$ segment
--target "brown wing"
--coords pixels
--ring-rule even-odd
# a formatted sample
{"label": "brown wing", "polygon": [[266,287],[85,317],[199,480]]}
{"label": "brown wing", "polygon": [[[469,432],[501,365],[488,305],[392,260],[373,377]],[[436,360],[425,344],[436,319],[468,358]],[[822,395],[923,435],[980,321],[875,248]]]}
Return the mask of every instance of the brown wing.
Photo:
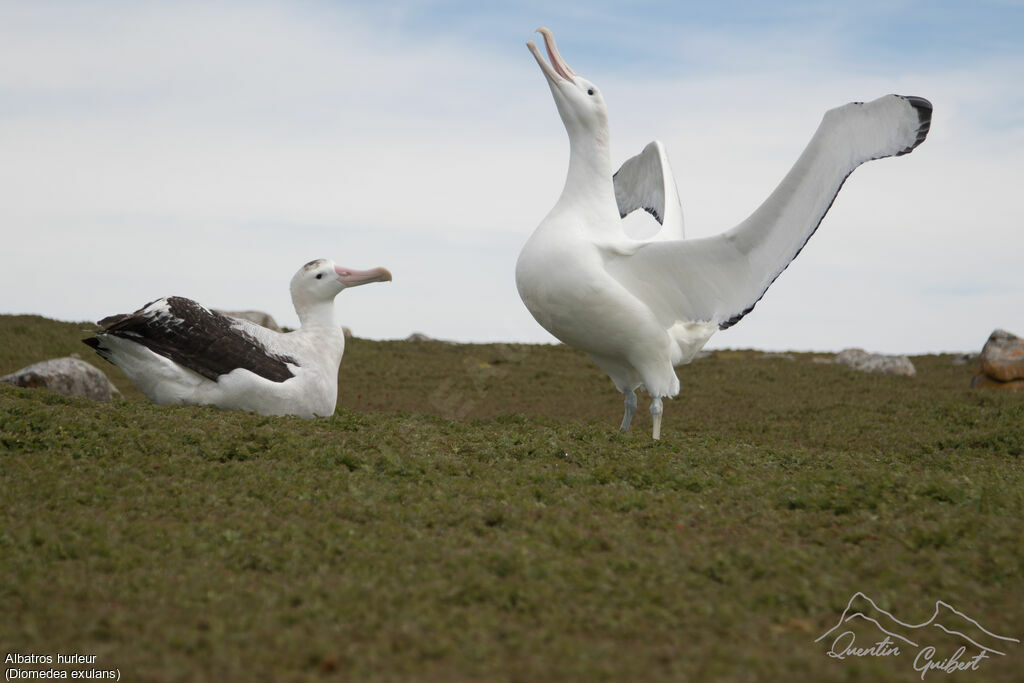
{"label": "brown wing", "polygon": [[299,365],[293,358],[269,351],[265,346],[236,327],[231,318],[212,311],[189,299],[181,297],[170,297],[150,303],[132,314],[122,314],[108,317],[98,322],[103,329],[96,336],[82,341],[101,352],[102,335],[114,335],[142,345],[157,353],[214,381],[220,376],[241,368],[272,381],[282,382],[295,376],[286,364]]}

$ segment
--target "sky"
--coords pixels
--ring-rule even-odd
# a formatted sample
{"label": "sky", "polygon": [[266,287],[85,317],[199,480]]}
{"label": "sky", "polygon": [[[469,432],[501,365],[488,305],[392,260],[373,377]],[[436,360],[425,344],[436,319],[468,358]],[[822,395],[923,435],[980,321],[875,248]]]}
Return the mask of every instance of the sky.
{"label": "sky", "polygon": [[871,0],[842,4],[801,1],[648,2],[280,1],[139,3],[116,0],[0,2],[0,313],[31,313],[68,321],[93,321],[167,295],[187,296],[213,308],[266,310],[282,325],[297,326],[286,285],[300,265],[323,256],[353,268],[388,267],[395,281],[346,291],[336,300],[338,319],[360,337],[394,340],[415,332],[457,341],[554,342],[521,305],[513,272],[522,245],[559,196],[567,168],[568,142],[545,80],[526,46],[538,25],[550,28],[571,68],[600,86],[609,108],[614,167],[657,138],[666,145],[680,193],[688,236],[714,235],[742,221],[771,192],[802,151],[827,108],[892,93],[926,96],[935,106],[930,137],[911,155],[867,163],[850,177],[815,236],[743,322],[712,337],[708,348],[835,351],[853,346],[887,354],[977,351],[996,327],[1024,335],[1024,1]]}

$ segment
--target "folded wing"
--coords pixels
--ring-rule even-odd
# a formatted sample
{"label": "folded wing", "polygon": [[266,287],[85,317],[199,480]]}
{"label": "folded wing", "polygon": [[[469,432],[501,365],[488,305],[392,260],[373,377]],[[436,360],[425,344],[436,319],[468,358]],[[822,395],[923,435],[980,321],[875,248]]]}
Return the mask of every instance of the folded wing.
{"label": "folded wing", "polygon": [[254,334],[248,333],[242,322],[212,311],[189,299],[181,297],[169,297],[152,302],[134,313],[109,317],[99,322],[103,329],[97,335],[84,341],[102,353],[102,335],[114,335],[139,344],[213,381],[233,370],[241,368],[275,382],[282,382],[294,376],[287,364],[299,365],[293,358],[270,351]]}

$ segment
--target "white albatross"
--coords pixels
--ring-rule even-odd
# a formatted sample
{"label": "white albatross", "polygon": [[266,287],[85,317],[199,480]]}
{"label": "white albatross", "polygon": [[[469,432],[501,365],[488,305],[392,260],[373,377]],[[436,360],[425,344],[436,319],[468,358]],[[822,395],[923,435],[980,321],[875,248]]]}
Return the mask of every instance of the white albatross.
{"label": "white albatross", "polygon": [[309,418],[334,414],[338,393],[338,372],[345,345],[343,330],[334,321],[334,298],[346,288],[393,279],[384,267],[361,271],[341,267],[326,258],[306,263],[292,278],[290,287],[293,303],[300,322],[300,329],[285,333],[273,331],[252,322],[219,314],[190,299],[175,296],[155,300],[133,313],[111,316],[98,322],[102,329],[82,342],[94,348],[100,356],[121,368],[129,378],[152,402],[163,405],[184,404],[212,405],[270,415],[293,415]]}
{"label": "white albatross", "polygon": [[[654,439],[660,438],[663,397],[675,397],[681,388],[673,367],[688,363],[717,330],[730,327],[750,311],[817,229],[846,178],[864,161],[908,153],[923,141],[929,129],[932,107],[924,98],[889,95],[870,102],[849,104],[828,111],[807,147],[781,183],[751,216],[731,230],[712,237],[684,239],[682,211],[663,145],[653,141],[640,154],[626,161],[613,177],[609,153],[609,130],[606,106],[597,86],[576,74],[560,56],[550,29],[540,28],[551,64],[547,63],[532,40],[526,43],[545,75],[570,141],[569,168],[560,198],[523,247],[516,266],[517,289],[525,305],[541,326],[565,343],[583,351],[608,374],[626,400],[622,429],[628,429],[637,404],[635,390],[643,387],[650,395]],[[636,241],[625,234],[621,219],[635,209],[646,209],[663,225],[656,237]]]}

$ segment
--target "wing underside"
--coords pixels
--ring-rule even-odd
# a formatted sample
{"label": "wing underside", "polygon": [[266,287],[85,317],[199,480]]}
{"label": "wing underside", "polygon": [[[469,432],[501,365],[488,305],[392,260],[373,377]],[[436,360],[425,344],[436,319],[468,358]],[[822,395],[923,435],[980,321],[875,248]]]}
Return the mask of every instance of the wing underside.
{"label": "wing underside", "polygon": [[620,217],[624,217],[633,211],[643,209],[652,215],[663,228],[651,239],[658,240],[684,239],[684,227],[681,206],[674,178],[663,146],[658,140],[648,144],[641,153],[627,160],[613,176],[613,184]]}
{"label": "wing underside", "polygon": [[868,103],[855,103],[830,111],[789,173],[765,201],[751,216],[734,228],[717,236],[695,239],[639,242],[604,251],[608,272],[650,307],[667,328],[678,322],[710,322],[725,330],[751,311],[768,288],[798,254],[817,229],[848,176],[864,161],[907,153],[923,141],[930,125],[931,105],[924,99],[890,95]]}

